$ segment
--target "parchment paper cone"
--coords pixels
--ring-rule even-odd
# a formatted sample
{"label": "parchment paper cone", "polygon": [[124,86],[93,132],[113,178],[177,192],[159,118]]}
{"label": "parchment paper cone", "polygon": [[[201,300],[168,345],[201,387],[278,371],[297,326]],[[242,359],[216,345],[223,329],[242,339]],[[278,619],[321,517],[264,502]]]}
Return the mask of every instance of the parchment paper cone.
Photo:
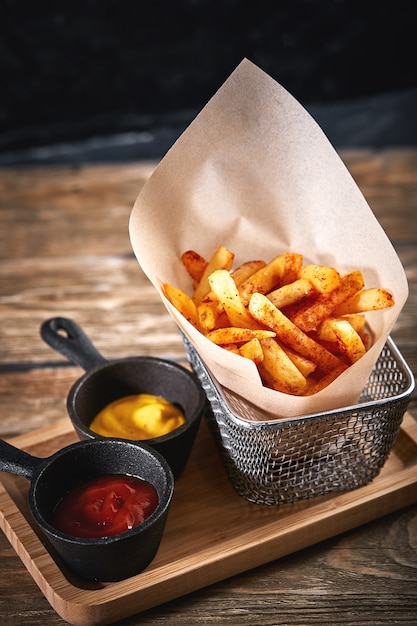
{"label": "parchment paper cone", "polygon": [[[132,211],[129,227],[132,246],[140,266],[159,292],[168,311],[197,350],[218,385],[235,399],[247,401],[258,409],[243,417],[265,420],[309,414],[351,405],[356,402],[408,296],[408,285],[402,265],[393,247],[345,166],[318,125],[303,107],[278,83],[248,60],[244,59],[163,158],[137,198]],[[306,261],[334,266],[341,273],[361,268],[367,287],[383,286],[393,294],[396,304],[390,309],[368,314],[368,320],[376,340],[368,353],[323,391],[311,397],[297,397],[284,394],[263,387],[254,364],[213,344],[192,327],[170,304],[162,294],[161,287],[164,282],[172,283],[192,295],[192,284],[180,260],[182,252],[193,248],[208,259],[220,243],[235,252],[235,266],[244,261],[261,258],[267,261],[280,253],[289,251],[303,254]]]}

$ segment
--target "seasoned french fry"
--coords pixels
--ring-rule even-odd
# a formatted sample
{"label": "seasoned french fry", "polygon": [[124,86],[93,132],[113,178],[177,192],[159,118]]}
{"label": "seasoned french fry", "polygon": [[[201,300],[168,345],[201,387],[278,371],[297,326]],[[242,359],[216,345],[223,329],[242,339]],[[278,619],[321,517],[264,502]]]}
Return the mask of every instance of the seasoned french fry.
{"label": "seasoned french fry", "polygon": [[302,395],[306,387],[307,381],[282,348],[274,339],[263,339],[261,344],[264,355],[262,362],[258,365],[261,377],[265,379],[266,383],[275,390],[294,395]]}
{"label": "seasoned french fry", "polygon": [[293,310],[287,311],[288,316],[303,332],[308,332],[317,328],[322,321],[327,317],[333,314],[334,310],[353,295],[362,289],[364,285],[363,276],[361,270],[356,270],[342,276],[339,285],[332,291],[328,293],[321,293],[317,296],[307,300],[307,302],[302,301],[294,305]]}
{"label": "seasoned french fry", "polygon": [[266,330],[253,330],[248,328],[232,327],[223,327],[225,328],[220,328],[207,333],[206,337],[218,345],[234,343],[237,344],[247,342],[254,338],[263,339],[275,336],[275,332]]}
{"label": "seasoned french fry", "polygon": [[239,348],[239,354],[244,357],[252,361],[258,366],[264,359],[264,355],[260,341],[258,338],[254,338],[249,341],[243,344]]}
{"label": "seasoned french fry", "polygon": [[181,256],[182,262],[188,273],[193,280],[198,283],[201,279],[208,264],[208,262],[198,253],[193,250],[189,250],[184,252]]}
{"label": "seasoned french fry", "polygon": [[366,351],[368,351],[372,344],[372,334],[366,330],[366,327],[365,330],[361,331],[357,331],[366,349]]}
{"label": "seasoned french fry", "polygon": [[303,298],[310,295],[315,291],[310,281],[304,278],[301,278],[284,285],[273,291],[266,294],[269,300],[278,308],[282,308],[298,302]]}
{"label": "seasoned french fry", "polygon": [[259,323],[276,332],[277,338],[284,343],[303,356],[312,361],[322,370],[326,372],[331,370],[341,365],[341,361],[335,356],[307,335],[290,320],[265,296],[262,294],[256,293],[252,295],[249,304],[249,312]]}
{"label": "seasoned french fry", "polygon": [[340,283],[341,279],[339,274],[336,269],[327,266],[313,265],[306,265],[300,269],[299,277],[308,280],[316,291],[320,293],[328,293],[334,290]]}
{"label": "seasoned french fry", "polygon": [[361,270],[356,270],[341,276],[334,267],[310,264],[303,265],[303,255],[289,252],[278,255],[267,263],[263,260],[250,260],[232,269],[234,254],[224,246],[219,246],[209,261],[193,250],[185,251],[181,258],[184,266],[194,283],[194,293],[190,296],[169,284],[164,285],[165,295],[181,314],[212,342],[224,349],[251,360],[258,368],[263,384],[279,391],[295,395],[311,395],[323,389],[365,354],[372,342],[372,335],[367,325],[364,313],[394,306],[394,300],[391,294],[383,288],[364,288],[364,280]]}
{"label": "seasoned french fry", "polygon": [[295,253],[285,253],[284,269],[283,273],[281,277],[281,286],[295,281],[299,277],[299,273],[302,267],[303,259],[303,255]]}
{"label": "seasoned french fry", "polygon": [[326,387],[342,374],[346,370],[346,366],[341,365],[332,370],[328,372],[323,376],[317,379],[313,376],[309,379],[308,379],[304,394],[305,395],[313,395],[317,393]]}
{"label": "seasoned french fry", "polygon": [[207,332],[211,331],[218,326],[218,320],[220,315],[223,310],[221,306],[219,307],[218,301],[210,299],[211,300],[203,300],[197,307],[197,312],[199,324],[201,330]]}
{"label": "seasoned french fry", "polygon": [[222,305],[225,312],[230,322],[230,325],[243,328],[259,329],[259,325],[255,321],[250,315],[244,306],[236,286],[230,274],[227,270],[216,270],[208,277],[209,285]]}
{"label": "seasoned french fry", "polygon": [[223,344],[225,345],[221,346],[222,348],[239,356],[241,356],[239,348],[236,344]]}
{"label": "seasoned french fry", "polygon": [[216,328],[222,328],[230,325],[230,322],[225,312],[222,304],[217,297],[213,290],[210,290],[204,297],[201,302],[197,307],[200,325],[202,330],[208,332]]}
{"label": "seasoned french fry", "polygon": [[365,332],[366,319],[364,315],[362,314],[348,314],[341,316],[342,319],[346,319],[352,326],[356,331],[359,335],[360,334]]}
{"label": "seasoned french fry", "polygon": [[286,353],[292,361],[300,371],[306,378],[311,374],[317,369],[317,365],[312,361],[301,355],[287,346],[283,344],[281,346]]}
{"label": "seasoned french fry", "polygon": [[370,288],[368,289],[363,289],[349,298],[335,309],[333,313],[336,316],[353,313],[358,313],[389,308],[394,305],[394,298],[388,291],[382,288]]}
{"label": "seasoned french fry", "polygon": [[243,304],[247,305],[252,294],[256,292],[265,294],[277,287],[285,269],[285,263],[286,261],[285,254],[274,257],[269,263],[268,263],[240,284],[239,291]]}
{"label": "seasoned french fry", "polygon": [[237,287],[241,286],[239,285],[246,280],[251,276],[266,266],[266,262],[262,260],[254,260],[252,261],[244,262],[234,270],[231,274]]}
{"label": "seasoned french fry", "polygon": [[336,318],[328,318],[327,320],[323,321],[318,331],[318,336],[334,336],[339,349],[344,356],[348,359],[349,363],[354,363],[365,354],[366,350],[361,338],[354,328],[346,319]]}
{"label": "seasoned french fry", "polygon": [[163,286],[164,293],[168,299],[185,318],[198,329],[199,327],[197,309],[195,304],[191,298],[184,292],[180,289],[170,284],[166,283]]}
{"label": "seasoned french fry", "polygon": [[317,338],[321,340],[330,342],[337,341],[336,333],[334,333],[333,322],[336,320],[344,320],[348,322],[355,330],[359,334],[364,332],[366,318],[362,315],[356,314],[350,315],[326,318],[319,326],[316,332]]}
{"label": "seasoned french fry", "polygon": [[234,259],[234,254],[225,247],[223,246],[219,246],[208,263],[198,284],[195,290],[192,298],[196,305],[200,303],[206,294],[210,291],[209,276],[215,271],[219,269],[230,270]]}

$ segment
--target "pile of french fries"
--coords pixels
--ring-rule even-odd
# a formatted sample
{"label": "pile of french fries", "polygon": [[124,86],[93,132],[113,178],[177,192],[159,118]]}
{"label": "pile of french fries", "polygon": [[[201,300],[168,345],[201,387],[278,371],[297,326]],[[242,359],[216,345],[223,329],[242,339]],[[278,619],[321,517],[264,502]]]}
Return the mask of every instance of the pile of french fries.
{"label": "pile of french fries", "polygon": [[254,361],[264,385],[280,392],[295,395],[311,395],[320,391],[365,354],[371,343],[371,337],[366,325],[364,313],[394,306],[393,296],[383,288],[366,288],[362,272],[357,270],[341,275],[334,267],[303,263],[303,255],[289,252],[277,256],[268,262],[261,260],[250,260],[233,269],[234,253],[220,245],[208,261],[194,250],[185,251],[180,258],[193,283],[193,294],[189,295],[171,284],[164,283],[164,293],[173,306],[197,329],[218,346]]}

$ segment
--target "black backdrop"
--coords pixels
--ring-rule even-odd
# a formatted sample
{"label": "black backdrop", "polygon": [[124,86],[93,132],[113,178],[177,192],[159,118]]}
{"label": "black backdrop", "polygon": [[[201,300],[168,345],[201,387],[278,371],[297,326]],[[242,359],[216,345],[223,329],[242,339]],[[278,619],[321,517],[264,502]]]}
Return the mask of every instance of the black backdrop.
{"label": "black backdrop", "polygon": [[[368,0],[302,0],[242,2],[238,0],[135,0],[48,0],[0,0],[0,152],[133,130],[140,131],[163,126],[177,128],[186,124],[213,94],[243,57],[247,57],[275,78],[306,106],[327,105],[383,95],[417,94],[417,75],[414,64],[417,18],[416,2],[397,0],[390,2]],[[412,115],[413,109],[409,100],[405,114]]]}

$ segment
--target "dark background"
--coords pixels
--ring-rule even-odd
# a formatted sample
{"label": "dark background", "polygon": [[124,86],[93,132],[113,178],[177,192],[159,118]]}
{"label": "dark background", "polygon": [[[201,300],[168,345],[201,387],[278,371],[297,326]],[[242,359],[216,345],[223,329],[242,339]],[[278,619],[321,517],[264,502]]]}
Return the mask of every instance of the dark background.
{"label": "dark background", "polygon": [[417,72],[415,68],[417,11],[415,2],[400,0],[390,2],[358,0],[301,0],[244,2],[236,0],[152,0],[148,2],[121,0],[94,0],[48,1],[0,0],[0,163],[103,160],[160,157],[245,56],[249,58],[284,86],[313,114],[334,144],[341,146],[417,145]]}

